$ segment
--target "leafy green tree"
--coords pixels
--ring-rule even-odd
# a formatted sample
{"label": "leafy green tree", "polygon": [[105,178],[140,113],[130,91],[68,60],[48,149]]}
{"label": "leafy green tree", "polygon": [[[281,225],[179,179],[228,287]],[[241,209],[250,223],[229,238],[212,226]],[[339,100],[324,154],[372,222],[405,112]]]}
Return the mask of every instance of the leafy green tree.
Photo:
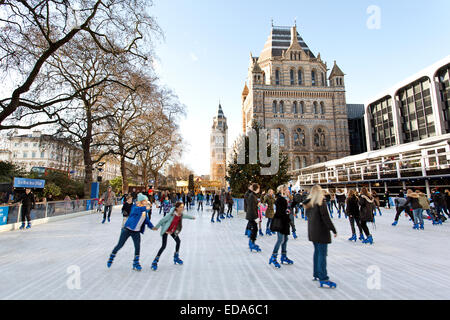
{"label": "leafy green tree", "polygon": [[26,174],[22,167],[10,162],[6,162],[0,161],[0,183],[13,183],[14,177],[24,177]]}
{"label": "leafy green tree", "polygon": [[61,188],[54,183],[52,182],[48,183],[46,183],[43,193],[46,198],[49,194],[52,194],[55,199],[61,195]]}
{"label": "leafy green tree", "polygon": [[[275,189],[280,185],[288,183],[290,179],[288,172],[289,165],[287,156],[280,152],[279,157],[279,168],[275,175],[261,175],[261,168],[266,168],[271,165],[263,165],[259,158],[259,131],[263,129],[261,125],[255,121],[252,125],[252,128],[257,132],[257,150],[258,158],[256,164],[250,164],[249,157],[249,136],[244,136],[243,138],[245,142],[245,164],[238,164],[238,152],[236,149],[233,155],[233,160],[228,167],[226,180],[228,181],[233,193],[233,196],[238,197],[242,197],[248,189],[249,183],[258,183],[262,190]],[[270,158],[271,155],[271,145],[267,144],[267,153]]]}

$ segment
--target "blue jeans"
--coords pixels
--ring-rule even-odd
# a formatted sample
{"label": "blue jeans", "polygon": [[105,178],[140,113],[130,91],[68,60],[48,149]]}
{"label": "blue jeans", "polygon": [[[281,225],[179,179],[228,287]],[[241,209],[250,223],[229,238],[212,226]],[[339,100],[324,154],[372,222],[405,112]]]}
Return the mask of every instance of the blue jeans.
{"label": "blue jeans", "polygon": [[418,208],[413,210],[414,222],[416,224],[424,224],[423,216],[422,214],[423,210],[422,208]]}
{"label": "blue jeans", "polygon": [[288,236],[283,234],[279,232],[277,232],[277,241],[274,248],[273,253],[273,254],[277,254],[281,244],[282,250],[282,254],[286,254],[287,252],[287,248]]}
{"label": "blue jeans", "polygon": [[140,254],[140,232],[136,231],[132,231],[126,228],[122,228],[122,229],[118,244],[116,246],[111,253],[116,254],[122,248],[130,236],[131,237],[132,237],[135,249],[135,256],[139,256]]}
{"label": "blue jeans", "polygon": [[314,267],[313,274],[314,272],[313,277],[317,278],[321,281],[326,281],[330,279],[327,275],[326,263],[327,251],[327,244],[315,243],[316,242],[313,243],[314,247],[314,252],[313,263]]}

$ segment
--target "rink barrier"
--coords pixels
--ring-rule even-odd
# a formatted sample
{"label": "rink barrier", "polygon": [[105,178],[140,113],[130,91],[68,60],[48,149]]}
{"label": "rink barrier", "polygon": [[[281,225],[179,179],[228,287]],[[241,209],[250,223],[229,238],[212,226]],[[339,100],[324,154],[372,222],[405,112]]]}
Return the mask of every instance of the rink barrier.
{"label": "rink barrier", "polygon": [[[45,203],[36,203],[35,208],[31,210],[31,225],[33,226],[47,223],[57,221],[74,218],[90,214],[96,213],[98,208],[98,199],[87,199],[83,200],[73,200],[57,201]],[[22,205],[16,204],[14,205],[0,205],[0,232],[2,232],[18,230],[22,224],[21,219],[21,214]],[[119,204],[122,202],[118,201],[116,202]]]}
{"label": "rink barrier", "polygon": [[237,198],[233,198],[234,203],[233,204],[233,208],[238,214],[243,213],[244,213],[244,199]]}

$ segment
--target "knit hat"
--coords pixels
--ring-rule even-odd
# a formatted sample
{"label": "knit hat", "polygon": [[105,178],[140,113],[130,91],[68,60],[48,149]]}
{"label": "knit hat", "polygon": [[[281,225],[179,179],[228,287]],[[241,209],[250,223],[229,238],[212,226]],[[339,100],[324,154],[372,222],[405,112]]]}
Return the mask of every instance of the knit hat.
{"label": "knit hat", "polygon": [[137,200],[138,202],[146,200],[144,201],[148,201],[148,197],[144,195],[141,193],[140,192],[137,196]]}

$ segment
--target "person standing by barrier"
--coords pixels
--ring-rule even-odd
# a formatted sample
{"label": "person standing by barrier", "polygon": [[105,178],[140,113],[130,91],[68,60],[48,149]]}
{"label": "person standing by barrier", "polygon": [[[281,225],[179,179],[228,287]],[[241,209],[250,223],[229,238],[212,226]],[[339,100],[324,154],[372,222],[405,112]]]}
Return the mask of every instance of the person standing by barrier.
{"label": "person standing by barrier", "polygon": [[109,223],[112,210],[113,205],[117,204],[116,203],[116,196],[114,192],[112,191],[112,187],[108,185],[107,191],[102,195],[101,200],[103,201],[104,205],[104,212],[102,224],[104,224],[106,220],[107,217],[108,221]]}
{"label": "person standing by barrier", "polygon": [[18,202],[21,202],[22,206],[21,213],[21,221],[22,223],[19,229],[22,230],[25,228],[25,221],[27,221],[27,224],[26,229],[30,229],[31,227],[31,210],[34,209],[35,205],[35,199],[34,195],[31,190],[32,189],[27,188],[26,190],[25,188],[25,193],[19,198]]}
{"label": "person standing by barrier", "polygon": [[335,288],[337,287],[336,283],[330,281],[327,272],[327,258],[328,246],[331,242],[331,238],[330,231],[334,233],[334,237],[337,238],[337,232],[332,222],[324,200],[324,193],[322,189],[318,184],[312,187],[310,194],[304,203],[308,220],[308,238],[314,245],[313,268],[313,273],[314,281],[319,281],[322,288],[325,285],[331,288]]}

